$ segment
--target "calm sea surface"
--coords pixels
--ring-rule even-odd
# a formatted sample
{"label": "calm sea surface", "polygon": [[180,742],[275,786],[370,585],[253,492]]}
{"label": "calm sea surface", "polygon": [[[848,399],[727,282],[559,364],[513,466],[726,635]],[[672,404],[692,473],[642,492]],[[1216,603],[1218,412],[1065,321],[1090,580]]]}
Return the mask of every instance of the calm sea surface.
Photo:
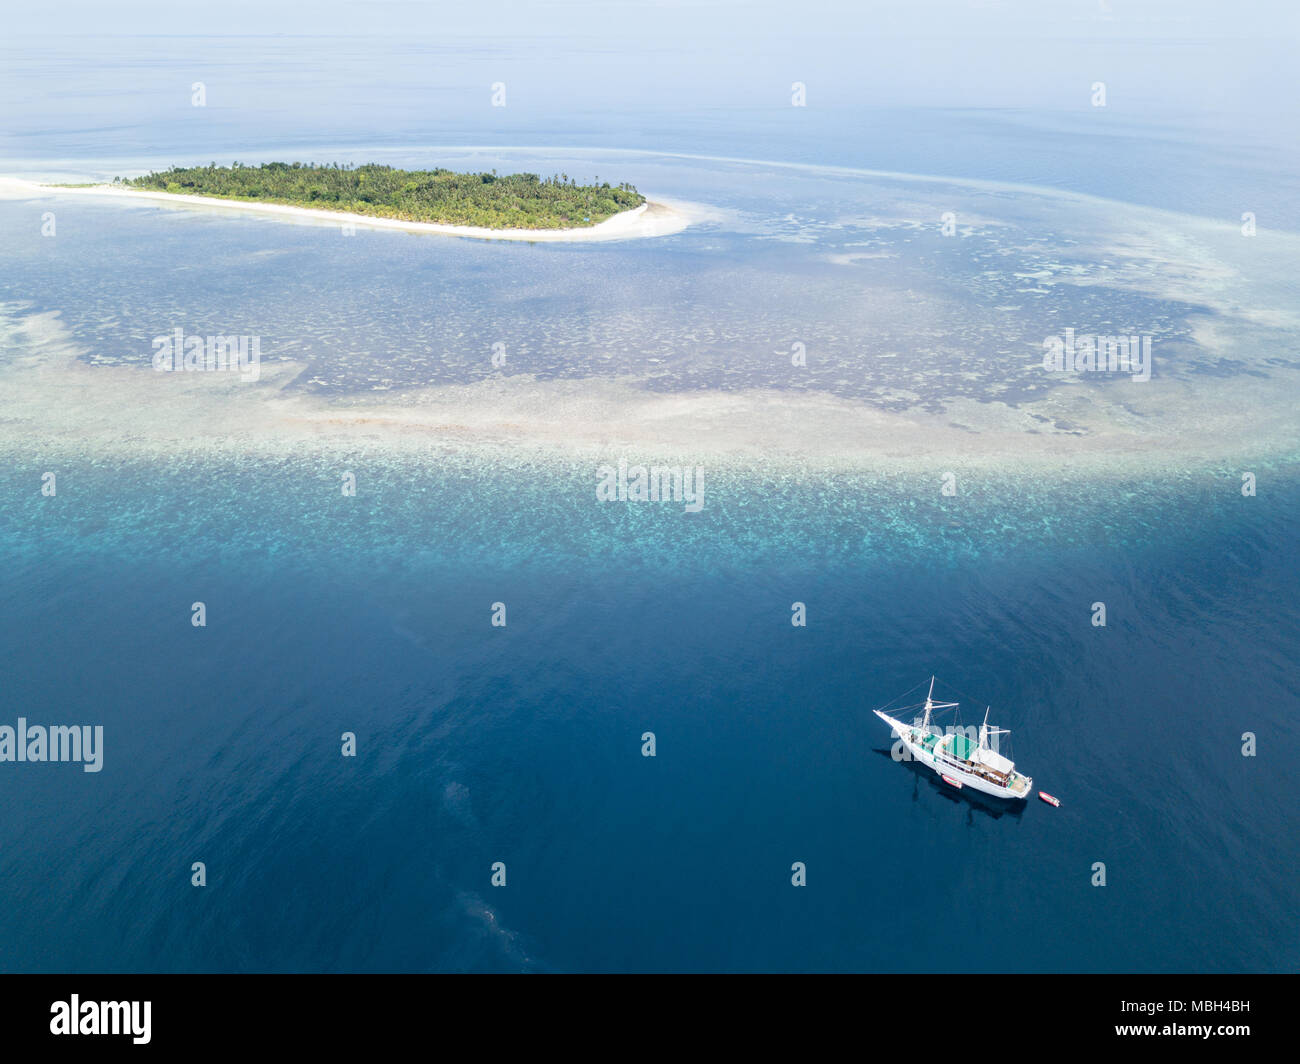
{"label": "calm sea surface", "polygon": [[[104,768],[0,763],[0,969],[10,971],[1293,970],[1300,964],[1297,801],[1300,467],[1296,454],[1259,453],[1257,495],[1244,498],[1237,464],[1177,466],[1120,453],[1106,470],[1017,466],[968,474],[954,499],[905,474],[776,472],[757,454],[708,469],[706,508],[596,503],[594,469],[528,455],[357,446],[358,497],[341,497],[338,468],[313,456],[133,448],[128,433],[117,450],[7,440],[0,482],[0,722],[103,724]],[[260,334],[266,358],[304,364],[290,391],[328,404],[489,378],[491,344],[507,342],[511,372],[548,380],[632,380],[653,394],[798,389],[882,406],[1032,400],[1041,339],[1060,321],[1141,323],[1170,355],[1160,372],[1191,385],[1275,372],[1298,353],[1285,318],[1242,319],[1239,358],[1199,356],[1195,324],[1230,313],[1241,295],[1203,270],[1149,274],[1123,234],[1148,208],[1236,224],[1243,209],[1300,231],[1294,147],[1129,118],[1098,134],[1090,115],[845,109],[674,112],[671,86],[655,108],[596,111],[554,99],[476,118],[458,94],[493,68],[492,46],[421,57],[390,40],[289,49],[282,40],[124,40],[109,58],[73,38],[44,49],[9,45],[0,90],[15,116],[0,139],[1,173],[105,175],[196,159],[322,158],[550,170],[617,181],[710,210],[709,220],[662,241],[563,247],[505,245],[315,228],[93,200],[58,200],[58,239],[38,239],[40,202],[0,201],[0,297],[10,323],[53,311],[79,359],[112,371],[149,364],[151,337],[172,330]],[[1020,767],[1064,804],[1009,810],[962,796],[889,757],[890,734],[870,712],[934,674],[975,724],[989,703]],[[1027,185],[1120,201],[1065,210],[1050,196],[854,173],[858,169]],[[950,206],[976,222],[961,251],[911,222]],[[1034,276],[1089,269],[1103,243],[1123,284],[1039,285]],[[198,54],[214,101],[204,112],[168,100]],[[395,104],[358,73],[382,64],[411,94]],[[1264,272],[1255,291],[1290,311],[1295,282]],[[818,354],[797,382],[786,372],[793,341]],[[25,96],[24,84],[58,76],[62,95]],[[51,381],[50,411],[82,401]],[[28,357],[6,332],[0,364]],[[41,497],[41,473],[54,468],[59,494]],[[341,733],[356,733],[357,757],[340,757]],[[190,626],[192,602],[206,603],[207,627]],[[791,887],[792,863],[805,862],[808,887]],[[791,626],[791,603],[807,605],[807,627]]]}

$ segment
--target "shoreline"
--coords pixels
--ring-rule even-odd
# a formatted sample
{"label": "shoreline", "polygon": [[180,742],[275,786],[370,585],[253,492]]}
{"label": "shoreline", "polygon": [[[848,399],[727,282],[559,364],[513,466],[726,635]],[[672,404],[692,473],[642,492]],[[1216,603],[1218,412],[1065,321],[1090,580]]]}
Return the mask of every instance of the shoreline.
{"label": "shoreline", "polygon": [[73,187],[38,183],[10,176],[0,176],[0,199],[29,198],[56,195],[77,195],[158,203],[179,208],[204,209],[213,208],[267,215],[283,220],[321,225],[393,230],[474,239],[554,243],[597,242],[648,238],[675,234],[687,228],[691,218],[683,211],[664,202],[648,200],[640,206],[613,216],[593,226],[567,229],[505,229],[392,219],[335,210],[140,189],[129,189],[107,184]]}

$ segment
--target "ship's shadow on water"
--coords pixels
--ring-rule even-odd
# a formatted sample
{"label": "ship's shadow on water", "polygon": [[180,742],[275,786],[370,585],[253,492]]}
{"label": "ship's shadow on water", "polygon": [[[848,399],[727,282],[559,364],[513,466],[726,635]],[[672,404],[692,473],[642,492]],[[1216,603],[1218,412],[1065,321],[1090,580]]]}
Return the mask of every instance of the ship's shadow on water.
{"label": "ship's shadow on water", "polygon": [[919,762],[911,761],[894,762],[891,748],[873,748],[873,752],[877,753],[911,773],[913,778],[913,801],[919,799],[923,787],[932,791],[941,798],[956,805],[964,805],[973,811],[978,811],[995,820],[1006,816],[1017,821],[1023,816],[1027,802],[1019,799],[998,799],[967,788],[957,789],[943,782],[937,774]]}

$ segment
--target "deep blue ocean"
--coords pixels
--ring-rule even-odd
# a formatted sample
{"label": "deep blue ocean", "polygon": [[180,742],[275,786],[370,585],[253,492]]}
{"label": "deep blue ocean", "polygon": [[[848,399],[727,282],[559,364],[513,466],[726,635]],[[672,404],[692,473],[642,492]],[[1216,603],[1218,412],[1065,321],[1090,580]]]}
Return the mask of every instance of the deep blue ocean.
{"label": "deep blue ocean", "polygon": [[[707,507],[594,505],[592,471],[525,455],[486,457],[435,448],[416,460],[361,442],[349,459],[358,497],[340,496],[337,463],[309,453],[136,453],[125,431],[120,452],[12,442],[0,468],[0,720],[104,725],[104,768],[0,763],[0,971],[1294,971],[1299,964],[1297,853],[1300,459],[1261,451],[1256,496],[1242,496],[1239,462],[1177,466],[1119,454],[1112,468],[973,470],[954,499],[909,472],[775,472],[759,454],[710,469]],[[1031,336],[1061,308],[1096,307],[1095,289],[1037,296],[991,288],[974,267],[945,265],[935,291],[967,345],[952,354],[953,392],[904,349],[910,303],[861,312],[860,290],[823,260],[846,247],[839,220],[861,209],[857,178],[764,168],[726,193],[727,156],[1023,183],[1233,221],[1248,202],[1300,229],[1296,175],[1281,149],[1184,128],[1149,138],[1137,120],[1100,137],[1119,164],[1082,166],[1098,149],[1072,114],[846,111],[783,133],[759,113],[640,114],[636,123],[554,105],[486,130],[465,115],[422,126],[402,107],[371,123],[351,66],[319,50],[311,91],[239,110],[163,115],[149,46],[127,42],[88,71],[92,43],[17,48],[0,87],[65,70],[65,93],[9,125],[0,173],[110,173],[176,161],[381,146],[408,165],[429,163],[440,144],[562,147],[596,172],[604,145],[676,154],[625,160],[639,184],[719,208],[726,217],[658,243],[524,248],[373,233],[341,246],[337,234],[252,220],[87,202],[61,206],[59,245],[28,241],[30,204],[0,203],[0,297],[17,315],[55,313],[89,364],[146,363],[154,333],[244,321],[312,370],[294,388],[333,400],[393,387],[482,380],[481,350],[505,329],[528,373],[576,380],[636,372],[649,391],[779,387],[764,354],[804,334],[827,356],[809,387],[852,399],[893,390],[985,400],[1012,377],[977,357],[997,336],[991,305],[1017,299]],[[973,724],[990,704],[1019,767],[1064,804],[1012,808],[971,798],[889,757],[891,734],[871,713],[934,674]],[[1177,346],[1201,299],[1164,288],[1111,295]],[[923,240],[863,277],[910,293],[938,259]],[[204,56],[264,72],[280,44],[211,41]],[[856,356],[867,342],[905,351],[888,375]],[[979,254],[1041,254],[1016,235]],[[41,473],[55,466],[58,496],[41,496]],[[192,602],[206,603],[207,627],[190,625]],[[340,756],[342,733],[356,734],[357,757]],[[0,364],[26,356],[7,336]],[[113,91],[90,92],[93,69]]]}
{"label": "deep blue ocean", "polygon": [[[3,967],[12,970],[1282,970],[1294,967],[1296,788],[1293,649],[1300,632],[1300,578],[1286,548],[1300,515],[1295,470],[1279,471],[1265,498],[1242,499],[1230,481],[1057,488],[1032,499],[992,487],[979,503],[904,519],[865,482],[792,512],[725,513],[752,500],[726,493],[700,537],[676,543],[681,514],[577,530],[548,486],[503,474],[477,482],[437,468],[377,486],[363,509],[323,504],[318,477],[293,467],[160,471],[86,466],[67,470],[56,510],[35,499],[5,513],[6,599],[0,636],[7,716],[105,723],[105,769],[10,764],[4,776]],[[871,712],[933,671],[1002,709],[1018,761],[1065,804],[1008,811],[975,802],[888,758],[889,736]],[[2,489],[19,496],[31,472],[9,470]],[[207,628],[187,623],[195,596],[208,603]],[[208,887],[189,886],[190,861],[207,862]],[[507,601],[508,627],[489,626],[490,603]],[[356,732],[359,757],[340,757],[341,732]],[[790,626],[790,602],[807,603],[808,627]],[[1089,605],[1107,601],[1108,627],[1091,626]],[[506,861],[507,887],[489,887],[490,865]],[[808,887],[790,886],[792,862],[806,862]],[[1240,756],[1244,731],[1258,736],[1258,757]],[[657,757],[640,756],[643,732],[656,733]],[[1093,862],[1106,862],[1107,886],[1091,886]],[[1040,508],[1055,508],[1062,523],[1051,532]]]}

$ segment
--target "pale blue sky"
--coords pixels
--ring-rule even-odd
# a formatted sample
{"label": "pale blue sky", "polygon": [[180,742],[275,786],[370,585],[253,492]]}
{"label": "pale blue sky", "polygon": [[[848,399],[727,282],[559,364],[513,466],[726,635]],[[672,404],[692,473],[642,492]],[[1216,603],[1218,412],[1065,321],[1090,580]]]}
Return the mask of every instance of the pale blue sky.
{"label": "pale blue sky", "polygon": [[[302,34],[388,36],[446,44],[449,39],[507,38],[522,52],[561,38],[570,50],[551,75],[558,81],[587,80],[605,85],[616,100],[655,94],[687,99],[697,86],[702,105],[734,106],[770,85],[800,80],[809,85],[809,105],[1012,107],[1067,110],[1086,107],[1092,81],[1107,82],[1111,107],[1122,113],[1213,112],[1254,125],[1292,118],[1300,92],[1296,51],[1300,38],[1300,3],[1290,0],[1226,3],[1221,0],[935,0],[931,2],[794,0],[485,0],[468,4],[406,0],[315,0],[311,3],[239,0],[197,5],[165,0],[104,4],[101,0],[58,0],[47,4],[15,6],[5,13],[7,28],[28,48],[58,48],[62,34],[191,35]],[[574,63],[572,47],[592,58]]]}

